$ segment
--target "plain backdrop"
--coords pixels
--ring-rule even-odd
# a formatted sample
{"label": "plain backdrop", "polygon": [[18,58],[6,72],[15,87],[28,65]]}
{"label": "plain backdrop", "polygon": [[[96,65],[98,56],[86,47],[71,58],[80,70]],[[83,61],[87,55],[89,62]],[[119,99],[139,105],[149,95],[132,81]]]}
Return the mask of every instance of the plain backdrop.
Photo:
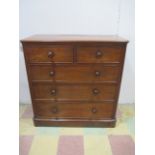
{"label": "plain backdrop", "polygon": [[[20,39],[35,34],[81,34],[118,35],[124,37],[130,41],[127,47],[127,50],[123,75],[121,89],[120,93],[119,102],[124,104],[129,103],[134,103],[135,98],[134,85],[135,87],[134,80],[135,73],[134,68],[134,55],[135,57],[134,44],[134,0],[20,0],[19,15]],[[30,95],[29,90],[24,59],[21,45],[20,43],[20,47],[19,61],[20,65],[19,70],[19,79],[20,103],[28,104],[31,103]]]}

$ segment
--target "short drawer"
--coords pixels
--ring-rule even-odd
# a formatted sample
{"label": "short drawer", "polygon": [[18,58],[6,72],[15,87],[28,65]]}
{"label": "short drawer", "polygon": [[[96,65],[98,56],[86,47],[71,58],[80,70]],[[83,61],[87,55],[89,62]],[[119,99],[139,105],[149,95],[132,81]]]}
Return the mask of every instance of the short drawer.
{"label": "short drawer", "polygon": [[44,99],[48,99],[56,101],[95,101],[114,100],[116,95],[117,90],[117,86],[113,84],[95,84],[90,85],[84,84],[59,84],[41,83],[33,83],[32,89],[33,91],[33,99],[37,99],[36,100],[40,99],[40,100]]}
{"label": "short drawer", "polygon": [[26,46],[24,50],[25,50],[26,59],[29,63],[46,62],[72,62],[73,60],[73,48],[70,46],[49,46],[45,47],[39,46],[34,47],[36,46],[30,47],[32,46]]}
{"label": "short drawer", "polygon": [[65,104],[57,103],[41,102],[43,103],[39,103],[35,104],[35,109],[34,111],[37,118],[78,118],[101,119],[108,119],[112,118],[114,107],[115,106],[111,103],[95,104],[84,103],[86,104],[78,103],[73,103],[71,104],[67,103]]}
{"label": "short drawer", "polygon": [[112,47],[108,46],[110,47],[103,46],[105,47],[101,46],[103,47],[78,47],[77,50],[77,62],[82,63],[117,63],[122,62],[124,53],[124,49],[123,48],[118,46],[114,47]]}
{"label": "short drawer", "polygon": [[50,65],[30,65],[29,69],[31,77],[32,80],[36,81],[43,80],[47,80],[61,82],[70,82],[68,83],[75,82],[89,82],[87,83],[96,82],[118,82],[120,75],[121,70],[120,66],[106,66],[102,64],[87,65],[61,65],[55,64],[54,66]]}

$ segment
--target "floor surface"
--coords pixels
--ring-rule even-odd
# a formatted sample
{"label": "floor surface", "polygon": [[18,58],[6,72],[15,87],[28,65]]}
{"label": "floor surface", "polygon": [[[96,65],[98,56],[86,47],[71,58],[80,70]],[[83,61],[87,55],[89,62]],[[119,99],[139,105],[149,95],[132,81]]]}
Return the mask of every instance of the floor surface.
{"label": "floor surface", "polygon": [[135,147],[134,142],[134,105],[119,105],[117,115],[117,124],[115,128],[75,128],[53,127],[34,127],[32,120],[33,115],[32,114],[32,109],[30,105],[22,105],[21,103],[20,108],[20,155],[134,155],[134,151]]}

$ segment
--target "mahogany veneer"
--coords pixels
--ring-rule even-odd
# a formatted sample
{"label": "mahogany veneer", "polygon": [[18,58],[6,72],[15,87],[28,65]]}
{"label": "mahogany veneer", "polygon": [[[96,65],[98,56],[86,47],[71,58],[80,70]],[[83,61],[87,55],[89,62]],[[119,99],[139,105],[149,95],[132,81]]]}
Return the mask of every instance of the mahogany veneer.
{"label": "mahogany veneer", "polygon": [[33,108],[34,118],[33,118],[35,126],[71,126],[110,127],[114,127],[116,122],[116,116],[115,118],[120,87],[126,47],[128,41],[118,36],[103,36],[57,35],[37,35],[21,40],[23,46],[26,65]]}

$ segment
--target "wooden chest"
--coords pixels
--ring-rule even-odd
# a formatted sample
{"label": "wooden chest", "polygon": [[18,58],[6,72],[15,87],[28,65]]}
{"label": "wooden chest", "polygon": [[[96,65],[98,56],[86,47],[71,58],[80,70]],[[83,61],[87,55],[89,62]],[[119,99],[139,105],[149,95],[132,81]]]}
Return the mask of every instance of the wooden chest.
{"label": "wooden chest", "polygon": [[107,127],[114,127],[116,122],[116,112],[120,86],[123,67],[126,47],[128,41],[117,36],[94,36],[56,35],[37,35],[21,40],[23,46],[26,65],[33,108],[34,116],[34,122],[35,126],[76,126]]}

